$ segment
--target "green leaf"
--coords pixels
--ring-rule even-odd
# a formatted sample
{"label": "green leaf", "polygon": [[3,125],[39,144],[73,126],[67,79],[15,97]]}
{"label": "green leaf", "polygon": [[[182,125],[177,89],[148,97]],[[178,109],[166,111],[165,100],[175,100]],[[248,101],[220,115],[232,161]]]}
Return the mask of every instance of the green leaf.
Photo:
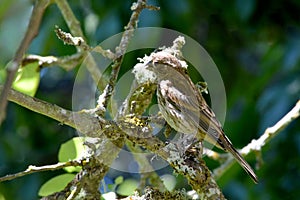
{"label": "green leaf", "polygon": [[[38,62],[34,62],[21,67],[17,71],[15,79],[12,85],[12,88],[18,91],[31,96],[34,96],[37,90],[39,84],[40,78],[40,73],[38,67],[39,67]],[[10,65],[10,63],[7,64]]]}
{"label": "green leaf", "polygon": [[172,175],[168,174],[164,174],[166,175],[161,176],[161,178],[164,184],[168,191],[173,191],[175,189],[176,183],[176,178]]}
{"label": "green leaf", "polygon": [[[59,150],[58,157],[59,162],[66,162],[72,160],[79,159],[83,157],[85,150],[83,143],[84,142],[84,138],[82,137],[74,137],[61,145]],[[65,167],[64,169],[68,172],[79,172],[81,169],[82,168],[78,166],[76,167],[71,166],[69,167]]]}
{"label": "green leaf", "polygon": [[116,185],[114,184],[107,184],[107,188],[111,191],[115,191]]}
{"label": "green leaf", "polygon": [[116,181],[114,181],[116,185],[117,185],[121,184],[124,180],[123,176],[119,176],[114,180]]}
{"label": "green leaf", "polygon": [[6,71],[4,67],[0,66],[0,84],[4,84],[5,83],[6,75]]}
{"label": "green leaf", "polygon": [[75,175],[76,174],[63,174],[58,176],[57,176],[49,180],[41,186],[41,187],[38,193],[40,197],[41,196],[46,196],[62,190],[66,187],[69,182],[74,179]]}
{"label": "green leaf", "polygon": [[114,184],[109,184],[107,185],[108,189],[112,191],[116,191],[117,186],[121,184],[121,182],[122,184],[124,180],[123,176],[119,176],[114,180]]}
{"label": "green leaf", "polygon": [[136,180],[132,179],[127,179],[120,184],[117,190],[117,193],[121,195],[126,196],[133,194],[135,190],[136,190],[138,186],[138,182]]}

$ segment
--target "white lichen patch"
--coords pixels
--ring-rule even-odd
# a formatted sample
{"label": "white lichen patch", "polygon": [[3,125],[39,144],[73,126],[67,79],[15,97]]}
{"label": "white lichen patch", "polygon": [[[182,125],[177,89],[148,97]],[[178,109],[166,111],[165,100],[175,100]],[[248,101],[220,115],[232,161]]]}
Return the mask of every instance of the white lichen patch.
{"label": "white lichen patch", "polygon": [[208,193],[206,195],[209,197],[216,196],[220,196],[220,191],[216,188],[209,188]]}
{"label": "white lichen patch", "polygon": [[145,63],[137,63],[134,67],[133,72],[138,83],[140,84],[148,82],[150,82],[154,83],[156,81],[156,77],[155,73],[147,69],[147,63],[143,62]]}
{"label": "white lichen patch", "polygon": [[66,115],[67,113],[68,112],[64,109],[61,109],[61,114]]}
{"label": "white lichen patch", "polygon": [[180,155],[180,151],[177,148],[175,144],[170,143],[168,146],[170,154],[168,159],[166,160],[170,163],[174,163],[174,167],[179,173],[188,174],[192,176],[196,176],[197,173],[196,173],[195,169],[194,169],[190,167],[186,164],[184,159],[182,155]]}
{"label": "white lichen patch", "polygon": [[148,69],[148,66],[155,63],[162,63],[175,67],[181,67],[187,69],[188,65],[187,64],[183,59],[182,53],[181,50],[184,44],[185,44],[185,40],[184,37],[180,36],[174,40],[173,45],[172,47],[168,47],[168,48],[165,47],[159,48],[159,51],[151,53],[148,57],[146,54],[143,58],[138,58],[139,62],[134,67],[133,72],[137,81],[139,84],[147,82],[151,82],[153,83],[155,82],[157,78],[154,72],[153,71]]}

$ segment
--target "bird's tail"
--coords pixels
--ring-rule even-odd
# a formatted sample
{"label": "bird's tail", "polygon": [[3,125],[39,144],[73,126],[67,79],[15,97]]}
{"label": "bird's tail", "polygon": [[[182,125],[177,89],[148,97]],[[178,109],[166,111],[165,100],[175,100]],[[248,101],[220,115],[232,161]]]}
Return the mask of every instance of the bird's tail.
{"label": "bird's tail", "polygon": [[258,178],[255,173],[253,169],[251,167],[245,160],[237,150],[231,145],[230,146],[227,150],[228,151],[232,154],[237,161],[243,168],[245,170],[255,183],[258,183]]}

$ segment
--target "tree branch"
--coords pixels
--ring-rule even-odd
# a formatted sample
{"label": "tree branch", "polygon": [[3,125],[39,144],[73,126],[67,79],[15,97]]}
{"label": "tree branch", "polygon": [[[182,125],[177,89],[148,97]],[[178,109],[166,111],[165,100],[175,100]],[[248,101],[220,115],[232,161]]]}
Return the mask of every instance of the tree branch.
{"label": "tree branch", "polygon": [[[178,148],[172,144],[167,146],[162,141],[157,138],[152,136],[151,131],[142,126],[138,126],[125,120],[121,120],[117,122],[109,121],[99,117],[95,117],[84,112],[72,112],[51,104],[12,90],[9,96],[9,100],[17,103],[29,109],[57,120],[63,123],[75,128],[90,137],[107,138],[110,140],[105,140],[98,139],[102,142],[97,149],[97,157],[108,166],[116,157],[123,143],[118,139],[126,138],[136,144],[138,144],[157,154],[169,163],[178,173],[182,174],[186,177],[193,188],[199,193],[203,195],[212,195],[212,191],[214,192],[213,196],[218,195],[222,196],[222,194],[214,181],[211,177],[209,171],[202,160],[196,159],[195,155],[182,157]],[[119,143],[113,143],[109,141],[119,141]],[[101,178],[105,174],[102,169]]]}
{"label": "tree branch", "polygon": [[[60,10],[70,30],[72,35],[77,37],[81,37],[84,40],[86,40],[84,36],[83,32],[81,28],[80,23],[76,18],[67,1],[65,0],[55,0],[55,2]],[[78,47],[79,52],[80,50],[83,47]]]}
{"label": "tree branch", "polygon": [[35,3],[29,23],[26,33],[13,59],[13,61],[8,64],[7,69],[7,77],[5,81],[4,87],[1,94],[0,95],[0,125],[1,125],[6,115],[7,97],[16,73],[22,60],[23,56],[28,48],[33,39],[35,38],[38,33],[38,31],[44,12],[50,3],[52,1],[48,0],[40,0]]}
{"label": "tree branch", "polygon": [[63,191],[57,192],[48,196],[42,198],[42,200],[46,200],[67,199],[69,200],[74,199],[79,199],[77,198],[88,200],[100,200],[101,198],[100,192],[99,192],[98,188],[101,180],[102,180],[108,169],[108,166],[105,166],[92,156],[87,163],[83,165],[83,168],[75,177],[64,189]]}
{"label": "tree branch", "polygon": [[[143,113],[151,101],[151,97],[155,90],[156,86],[146,81],[134,87],[123,105],[116,121],[108,121],[100,117],[96,117],[88,112],[74,112],[68,111],[57,106],[28,96],[12,90],[9,96],[10,100],[37,112],[50,117],[70,126],[80,131],[86,136],[100,138],[102,144],[95,148],[95,158],[99,160],[99,164],[104,162],[109,166],[118,154],[119,148],[123,146],[123,138],[126,138],[135,144],[138,144],[157,154],[165,160],[179,173],[184,175],[188,180],[190,184],[197,193],[204,196],[208,199],[218,198],[223,199],[223,195],[210,173],[203,160],[197,156],[200,152],[188,153],[182,157],[180,149],[174,144],[166,145],[160,140],[152,135],[152,129],[142,122],[136,123],[137,118],[135,116]],[[102,172],[100,178],[104,176],[105,172],[101,169]],[[126,113],[132,113],[135,115],[126,115]],[[110,153],[107,153],[109,149]]]}
{"label": "tree branch", "polygon": [[[95,125],[98,127],[98,131],[92,130],[96,133],[102,138],[101,142],[107,144],[99,146],[103,148],[95,148],[95,155],[99,160],[99,164],[105,162],[106,166],[110,166],[112,162],[117,156],[120,149],[123,145],[124,141],[123,136],[125,134],[118,135],[115,131],[121,131],[117,125],[113,122],[109,124],[106,120],[102,119],[101,116],[103,116],[104,112],[103,108],[107,107],[102,107],[101,105],[96,107],[96,111],[100,111],[99,118],[94,118],[99,120],[99,124]],[[99,80],[99,77],[95,76],[95,74],[100,74],[94,69],[95,65],[92,58],[88,56],[86,60],[88,69],[92,75],[96,84]],[[123,55],[119,56],[121,57],[115,59],[115,63],[118,63],[118,69],[116,73],[112,73],[111,80],[110,78],[110,83],[112,83],[112,88],[106,100],[108,101],[114,86],[122,61]],[[65,18],[70,17],[75,17],[71,15],[67,15],[71,10],[69,9],[65,10],[66,14],[64,14],[64,9],[68,6],[65,1],[61,4],[57,1],[62,12],[65,16]],[[104,168],[96,171],[101,171],[101,173],[95,180],[103,180],[104,176],[108,170],[108,168]],[[125,36],[123,34],[122,40],[120,44],[123,48],[125,54],[127,48],[127,44],[124,46],[126,40],[129,42],[129,39],[128,39],[124,40]],[[94,114],[88,111],[86,112],[84,111],[80,113],[84,113],[90,116],[94,116]],[[105,130],[105,135],[100,136],[99,130]],[[107,90],[105,89],[102,96],[105,96]],[[110,89],[109,83],[106,88]],[[65,191],[70,191],[67,187]],[[96,194],[95,198],[98,199],[98,197]],[[70,28],[71,28],[71,24],[68,24]],[[109,154],[109,158],[105,159]],[[101,48],[100,50],[102,53],[103,51]],[[82,121],[78,121],[83,125],[85,125],[80,122]],[[110,138],[104,138],[105,136]],[[95,126],[93,125],[88,128]],[[93,192],[98,191],[97,189]],[[107,53],[111,53],[109,52],[105,51]],[[110,56],[112,54],[107,54]],[[91,131],[86,131],[89,133]],[[89,66],[92,65],[92,67]],[[114,72],[114,66],[113,69]],[[98,188],[93,188],[96,189]]]}
{"label": "tree branch", "polygon": [[30,165],[25,171],[14,174],[8,175],[5,176],[0,178],[0,182],[6,181],[14,179],[27,175],[38,172],[49,171],[57,170],[60,169],[71,166],[82,166],[82,161],[73,160],[67,162],[59,163],[51,165],[40,166],[40,167]]}
{"label": "tree branch", "polygon": [[[84,191],[86,195],[85,199],[99,199],[100,195],[98,189],[99,181],[102,180],[112,162],[117,156],[124,143],[124,138],[129,139],[133,144],[138,144],[157,154],[169,163],[178,173],[182,174],[187,178],[193,189],[205,199],[223,199],[224,197],[211,175],[203,160],[197,156],[199,152],[188,152],[186,155],[182,156],[178,147],[173,144],[167,145],[156,137],[152,136],[151,128],[148,125],[132,123],[132,119],[142,114],[149,105],[151,98],[156,86],[150,83],[138,84],[126,101],[115,121],[110,121],[102,118],[103,112],[102,108],[106,109],[107,103],[111,97],[126,50],[138,22],[139,15],[144,8],[154,9],[154,7],[146,5],[146,0],[138,0],[132,7],[133,13],[123,35],[119,45],[116,49],[117,58],[115,58],[110,79],[103,93],[99,98],[98,103],[99,112],[97,117],[86,111],[77,112],[73,112],[41,100],[23,94],[13,90],[8,89],[7,96],[9,100],[40,114],[47,116],[76,129],[81,132],[86,136],[97,138],[98,142],[94,147],[94,153],[81,171],[71,183],[61,192],[45,197],[45,199],[56,199],[62,197],[70,199],[74,199],[80,192]],[[62,13],[73,35],[83,38],[83,34],[79,24],[71,10],[68,4],[65,0],[55,0]],[[78,53],[87,49],[78,45]],[[27,47],[20,52],[24,53]],[[128,116],[125,113],[134,114]],[[31,39],[27,41],[31,43]]]}
{"label": "tree branch", "polygon": [[[63,16],[69,28],[71,33],[74,37],[78,37],[83,39],[83,41],[86,41],[82,30],[80,26],[80,22],[77,20],[68,3],[66,0],[55,0],[55,1]],[[91,49],[86,45],[82,46],[80,45],[76,47],[78,52],[84,52],[83,55],[85,58],[85,65],[90,73],[92,77],[94,82],[100,90],[104,88],[104,82],[99,83],[99,80],[101,80],[102,73],[101,72],[97,67],[97,65],[94,60],[92,56],[86,52],[87,49]]]}
{"label": "tree branch", "polygon": [[75,37],[73,36],[69,33],[62,31],[58,26],[54,27],[56,28],[55,31],[58,38],[64,42],[64,44],[73,45],[80,48],[81,49],[85,51],[90,50],[90,48],[82,37]]}
{"label": "tree branch", "polygon": [[22,66],[23,66],[29,63],[38,62],[39,66],[44,67],[49,67],[55,65],[59,66],[67,71],[74,69],[78,64],[82,62],[83,57],[83,53],[80,52],[69,56],[58,57],[52,56],[47,56],[31,55],[27,55],[22,61]]}
{"label": "tree branch", "polygon": [[129,43],[131,38],[133,37],[133,34],[134,30],[137,26],[139,17],[143,9],[147,8],[151,8],[152,10],[152,7],[146,4],[147,0],[138,0],[137,2],[132,5],[131,9],[133,12],[128,23],[122,36],[121,40],[119,44],[116,48],[116,58],[113,63],[112,66],[112,70],[109,81],[105,88],[103,92],[99,97],[97,103],[98,104],[95,111],[99,116],[103,116],[105,112],[107,105],[112,94],[117,80],[121,65]]}
{"label": "tree branch", "polygon": [[[73,112],[58,106],[54,104],[49,103],[34,97],[29,96],[14,90],[10,90],[8,94],[8,100],[12,101],[26,108],[35,112],[51,118],[55,120],[74,128],[87,136],[92,137],[99,137],[98,133],[100,128],[100,131],[102,127],[99,127],[98,119],[91,115],[87,113],[83,112]],[[2,91],[3,87],[0,85],[0,92]],[[103,124],[104,127],[107,124]],[[100,120],[103,122],[104,119]]]}
{"label": "tree branch", "polygon": [[[267,143],[271,141],[271,139],[278,135],[283,129],[300,116],[300,100],[298,100],[298,101],[292,110],[291,110],[273,126],[266,129],[259,139],[255,140],[253,140],[246,146],[242,149],[241,148],[240,152],[242,155],[247,155],[252,152],[259,152]],[[227,160],[218,168],[214,170],[214,177],[217,179],[221,177],[225,171],[226,171],[233,165],[234,161],[233,157],[232,156],[228,156]]]}

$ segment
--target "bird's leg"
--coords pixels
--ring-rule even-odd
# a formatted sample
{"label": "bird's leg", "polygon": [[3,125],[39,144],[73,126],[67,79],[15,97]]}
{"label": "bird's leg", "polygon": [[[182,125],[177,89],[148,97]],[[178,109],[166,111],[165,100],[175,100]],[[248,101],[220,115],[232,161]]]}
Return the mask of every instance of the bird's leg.
{"label": "bird's leg", "polygon": [[205,82],[198,82],[194,85],[199,89],[200,93],[203,93],[208,94],[208,90],[207,83]]}
{"label": "bird's leg", "polygon": [[[187,134],[177,133],[178,137],[176,137],[174,142],[178,149],[181,156],[183,156],[186,152],[193,151],[194,147],[200,144],[201,146],[201,143],[195,136],[191,134]],[[201,148],[202,150],[202,147]]]}

